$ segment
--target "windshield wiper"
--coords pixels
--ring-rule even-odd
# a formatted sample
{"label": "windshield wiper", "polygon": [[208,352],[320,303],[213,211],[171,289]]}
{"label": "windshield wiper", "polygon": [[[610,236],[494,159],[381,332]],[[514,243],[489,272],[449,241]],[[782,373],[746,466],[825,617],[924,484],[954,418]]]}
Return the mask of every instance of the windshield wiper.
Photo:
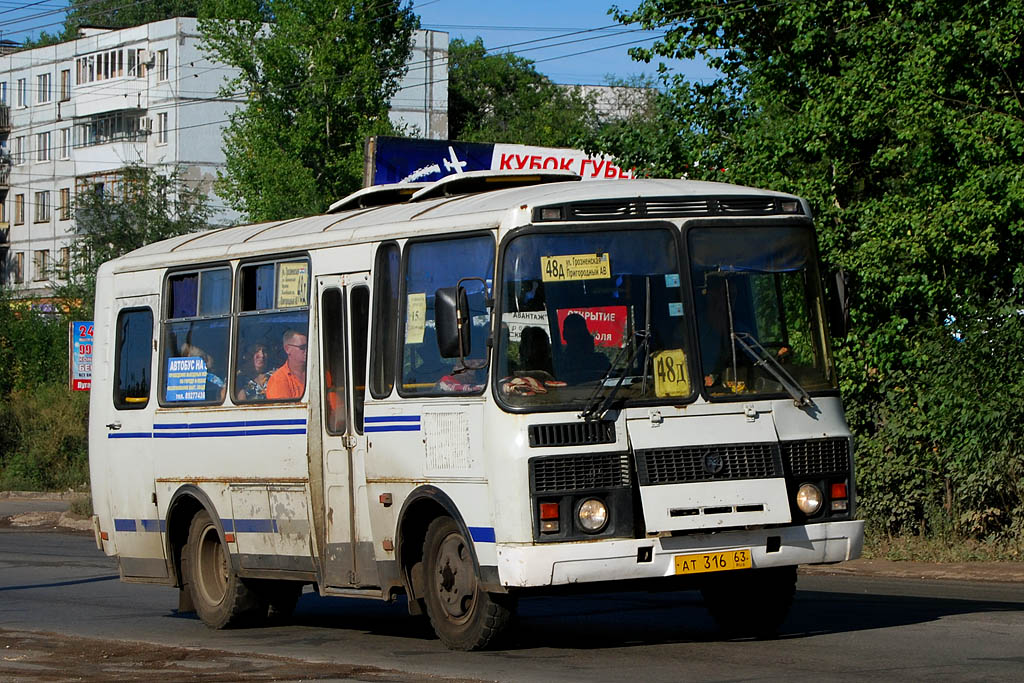
{"label": "windshield wiper", "polygon": [[615,396],[621,387],[634,361],[641,349],[646,349],[650,338],[650,332],[646,330],[636,335],[643,338],[641,342],[635,345],[634,349],[620,371],[617,381],[609,393],[605,396],[599,395],[606,382],[611,376],[613,371],[626,347],[621,348],[608,370],[599,382],[591,396],[587,399],[588,405],[578,416],[586,421],[601,420],[610,408]]}
{"label": "windshield wiper", "polygon": [[786,390],[793,399],[796,406],[805,407],[813,405],[810,395],[803,388],[797,380],[755,339],[749,333],[741,332],[733,332],[732,337],[734,341],[754,362],[755,367],[760,367],[772,375]]}
{"label": "windshield wiper", "polygon": [[[651,299],[650,276],[646,279],[645,314],[646,326],[642,332],[637,332],[635,336],[643,338],[640,342],[633,345],[633,350],[618,376],[618,380],[610,392],[602,399],[600,393],[622,355],[627,347],[623,346],[616,355],[608,369],[587,401],[587,406],[578,416],[586,421],[592,421],[602,419],[611,406],[615,396],[622,385],[628,372],[633,366],[633,362],[643,348],[646,354],[651,336],[650,328],[651,314]],[[646,395],[646,375],[648,367],[649,355],[645,355],[642,391]]]}

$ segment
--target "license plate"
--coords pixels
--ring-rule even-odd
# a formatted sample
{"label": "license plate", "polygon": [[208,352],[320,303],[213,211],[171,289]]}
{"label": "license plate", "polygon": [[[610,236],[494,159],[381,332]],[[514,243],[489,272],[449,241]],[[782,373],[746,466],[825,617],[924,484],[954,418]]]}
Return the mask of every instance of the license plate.
{"label": "license plate", "polygon": [[681,555],[675,557],[675,574],[680,575],[752,568],[750,549],[738,549],[721,552]]}

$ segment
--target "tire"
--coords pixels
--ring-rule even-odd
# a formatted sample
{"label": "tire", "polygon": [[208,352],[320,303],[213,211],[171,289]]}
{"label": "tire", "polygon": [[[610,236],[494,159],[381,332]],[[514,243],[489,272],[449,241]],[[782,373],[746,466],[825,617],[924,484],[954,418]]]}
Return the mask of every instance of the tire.
{"label": "tire", "polygon": [[729,637],[752,637],[766,639],[775,637],[789,612],[794,597],[797,577],[796,566],[788,566],[746,570],[709,575],[705,584],[701,589],[705,605],[724,634]]}
{"label": "tire", "polygon": [[216,629],[221,629],[255,624],[267,615],[267,604],[237,576],[224,549],[220,535],[208,512],[204,510],[196,514],[191,521],[186,548],[182,556],[182,571],[184,588],[189,590],[196,613],[207,626]]}
{"label": "tire", "polygon": [[481,589],[478,572],[470,545],[457,523],[451,517],[439,517],[430,524],[425,537],[423,551],[425,575],[424,600],[432,628],[444,645],[452,650],[467,651],[481,649],[493,643],[507,628],[515,612],[515,600],[512,596],[488,593]]}

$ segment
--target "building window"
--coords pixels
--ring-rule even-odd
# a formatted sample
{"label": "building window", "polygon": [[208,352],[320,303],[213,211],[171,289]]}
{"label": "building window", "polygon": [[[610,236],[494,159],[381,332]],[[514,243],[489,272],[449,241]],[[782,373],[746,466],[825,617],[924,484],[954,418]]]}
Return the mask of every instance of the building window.
{"label": "building window", "polygon": [[33,275],[33,280],[40,281],[47,279],[50,266],[50,259],[49,250],[37,250],[34,252]]}
{"label": "building window", "polygon": [[8,82],[4,81],[0,83],[0,104],[5,105],[8,103],[7,96],[7,83]]}
{"label": "building window", "polygon": [[145,139],[145,133],[142,129],[140,115],[124,112],[114,112],[114,113],[98,116],[75,126],[75,132],[74,147],[84,147],[104,144],[122,140],[141,141]]}
{"label": "building window", "polygon": [[4,223],[7,221],[6,212],[6,205],[4,201],[0,201],[0,223]]}
{"label": "building window", "polygon": [[69,220],[71,216],[70,195],[70,188],[62,188],[60,191],[60,199],[59,216],[60,220]]}
{"label": "building window", "polygon": [[69,278],[70,268],[70,247],[62,247],[60,250],[60,260],[58,266],[58,277],[63,280],[67,280]]}
{"label": "building window", "polygon": [[157,56],[157,65],[158,81],[167,81],[169,78],[169,60],[168,49],[158,51]]}
{"label": "building window", "polygon": [[13,162],[15,165],[24,163],[24,136],[17,136],[14,141]]}
{"label": "building window", "polygon": [[14,265],[14,281],[16,284],[20,284],[24,282],[24,252],[20,252],[16,254]]}
{"label": "building window", "polygon": [[67,69],[61,71],[60,101],[67,101],[71,99],[71,71]]}
{"label": "building window", "polygon": [[127,53],[127,76],[143,78],[147,75],[146,59],[149,51],[142,49],[129,49]]}
{"label": "building window", "polygon": [[50,191],[35,192],[35,209],[34,222],[38,223],[50,221]]}
{"label": "building window", "polygon": [[37,75],[37,80],[36,103],[39,104],[51,102],[51,74],[46,73]]}
{"label": "building window", "polygon": [[168,141],[168,113],[161,113],[157,115],[158,133],[158,138],[157,140],[158,144],[166,144]]}
{"label": "building window", "polygon": [[16,225],[20,225],[24,223],[24,194],[16,194],[14,204],[14,222]]}
{"label": "building window", "polygon": [[17,80],[17,106],[22,108],[27,106],[26,79],[22,78]]}
{"label": "building window", "polygon": [[61,138],[60,149],[60,159],[69,159],[72,145],[71,130],[70,128],[65,128],[60,131]]}
{"label": "building window", "polygon": [[47,132],[37,134],[36,146],[37,152],[37,161],[50,161],[50,133]]}

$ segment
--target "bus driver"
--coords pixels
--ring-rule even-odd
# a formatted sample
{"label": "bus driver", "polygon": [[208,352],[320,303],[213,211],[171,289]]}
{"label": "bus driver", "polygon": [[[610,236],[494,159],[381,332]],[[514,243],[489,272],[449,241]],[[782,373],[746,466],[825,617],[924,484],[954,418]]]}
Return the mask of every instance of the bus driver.
{"label": "bus driver", "polygon": [[273,373],[267,381],[266,390],[266,399],[271,400],[299,399],[303,395],[306,377],[307,353],[307,335],[290,328],[283,334],[283,347],[287,358],[284,364]]}

